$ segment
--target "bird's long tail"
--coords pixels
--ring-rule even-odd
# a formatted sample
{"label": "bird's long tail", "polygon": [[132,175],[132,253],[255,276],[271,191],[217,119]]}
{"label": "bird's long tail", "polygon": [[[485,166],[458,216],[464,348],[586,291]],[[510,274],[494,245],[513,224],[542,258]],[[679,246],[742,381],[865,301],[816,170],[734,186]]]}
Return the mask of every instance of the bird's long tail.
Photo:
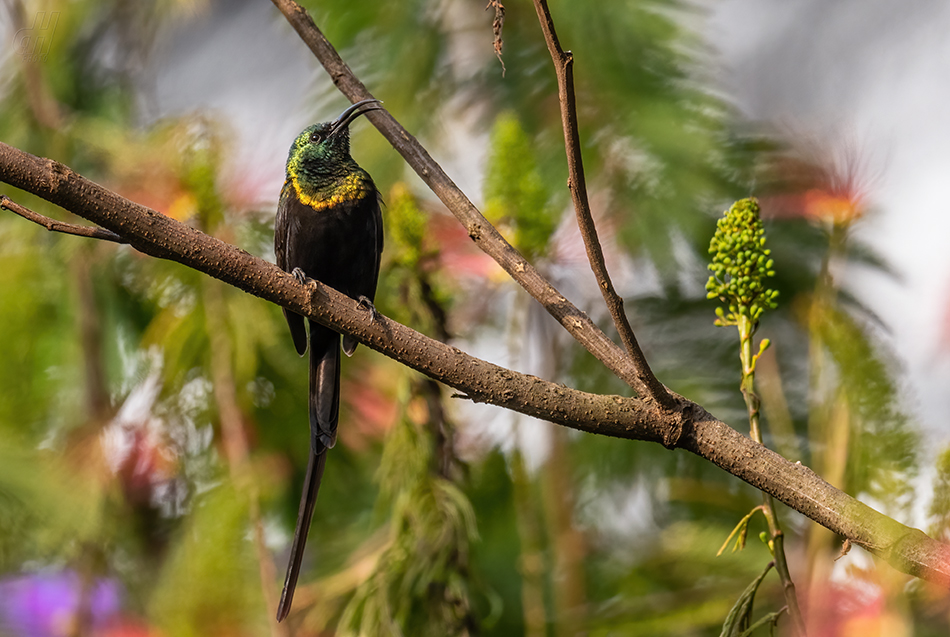
{"label": "bird's long tail", "polygon": [[316,499],[326,463],[327,450],[335,445],[339,408],[340,384],[340,338],[338,334],[311,322],[310,327],[310,359],[309,404],[311,437],[309,458],[291,551],[290,559],[276,619],[281,622],[290,611],[303,557],[304,549],[311,524]]}

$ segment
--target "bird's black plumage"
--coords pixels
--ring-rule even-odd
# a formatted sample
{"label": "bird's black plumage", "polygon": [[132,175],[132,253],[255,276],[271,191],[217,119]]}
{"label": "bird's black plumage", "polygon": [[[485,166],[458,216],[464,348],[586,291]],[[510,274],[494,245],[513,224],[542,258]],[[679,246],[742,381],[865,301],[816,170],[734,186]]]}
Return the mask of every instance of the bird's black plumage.
{"label": "bird's black plumage", "polygon": [[[307,277],[317,280],[355,299],[373,301],[377,283],[383,239],[379,194],[371,178],[350,156],[348,128],[351,121],[365,112],[379,108],[377,100],[365,100],[354,105],[333,122],[311,126],[299,135],[291,148],[275,224],[275,248],[278,266],[302,280]],[[287,573],[277,615],[279,621],[287,616],[292,602],[317,494],[325,467],[327,452],[336,442],[340,396],[341,335],[317,323],[309,320],[309,340],[302,315],[283,309],[298,355],[310,349],[309,414],[311,435],[309,459]],[[342,349],[350,356],[358,343],[349,336],[342,336]]]}

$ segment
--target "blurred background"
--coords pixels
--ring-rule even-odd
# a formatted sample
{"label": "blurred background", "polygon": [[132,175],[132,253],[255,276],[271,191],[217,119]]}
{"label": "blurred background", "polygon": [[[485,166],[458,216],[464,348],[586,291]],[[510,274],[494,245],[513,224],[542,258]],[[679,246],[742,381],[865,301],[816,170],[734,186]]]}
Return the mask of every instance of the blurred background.
{"label": "blurred background", "polygon": [[[113,244],[55,234],[6,212],[0,216],[0,621],[3,636],[350,635],[718,635],[733,603],[771,560],[755,516],[745,550],[715,555],[733,528],[760,500],[759,493],[703,460],[655,445],[590,436],[454,397],[452,392],[363,347],[344,364],[340,441],[328,463],[292,615],[282,626],[272,622],[306,463],[307,363],[295,355],[280,309],[185,268]],[[574,52],[580,126],[591,199],[610,269],[658,378],[745,433],[736,332],[713,326],[715,304],[705,299],[707,251],[717,217],[738,197],[759,197],[775,265],[780,308],[765,315],[758,335],[773,341],[757,368],[767,445],[888,515],[950,541],[950,458],[945,414],[950,402],[950,227],[941,184],[950,160],[941,143],[950,131],[945,82],[950,64],[950,8],[941,3],[632,0],[551,2],[562,46]],[[291,28],[266,0],[47,0],[4,0],[0,13],[0,140],[53,159],[128,197],[272,261],[273,218],[290,142],[307,124],[334,118],[347,104]],[[474,202],[561,292],[610,330],[570,209],[555,79],[532,5],[508,1],[501,60],[492,45],[492,11],[471,0],[313,1],[304,4],[372,93],[427,147]],[[578,346],[484,254],[367,121],[353,128],[353,156],[373,175],[385,201],[386,245],[377,306],[384,314],[490,361],[585,390],[628,395],[630,390]],[[839,560],[842,540],[778,504],[793,576],[811,635],[944,635],[950,627],[949,596],[854,549]],[[783,608],[779,579],[770,573],[758,594],[756,618]],[[69,214],[5,185],[1,193],[45,215],[76,222]]]}

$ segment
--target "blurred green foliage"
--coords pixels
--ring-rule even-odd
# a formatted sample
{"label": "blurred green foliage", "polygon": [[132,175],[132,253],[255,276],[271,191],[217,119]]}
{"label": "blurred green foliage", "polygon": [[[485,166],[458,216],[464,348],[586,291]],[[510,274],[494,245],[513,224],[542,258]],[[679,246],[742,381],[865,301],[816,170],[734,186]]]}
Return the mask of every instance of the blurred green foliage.
{"label": "blurred green foliage", "polygon": [[[306,458],[306,365],[295,355],[279,309],[173,263],[143,257],[129,248],[48,232],[4,211],[0,225],[0,576],[47,570],[114,579],[123,589],[123,615],[166,635],[272,633],[265,597],[276,595]],[[743,553],[714,557],[732,527],[758,500],[758,493],[706,462],[648,444],[564,434],[555,464],[519,474],[510,432],[499,442],[485,431],[509,426],[486,412],[470,412],[414,374],[362,348],[345,363],[341,433],[322,487],[294,615],[293,634],[717,635],[736,599],[759,574],[768,551],[753,541]],[[574,53],[582,150],[595,211],[614,229],[619,262],[658,285],[637,287],[628,311],[660,380],[741,428],[745,421],[733,338],[712,328],[701,265],[722,204],[747,195],[748,185],[787,150],[772,141],[746,138],[737,115],[701,83],[705,47],[689,27],[692,9],[672,0],[552,3],[561,42]],[[554,74],[530,3],[507,3],[503,76],[491,46],[491,14],[462,2],[359,3],[325,0],[305,3],[329,38],[396,117],[435,150],[465,121],[484,144],[484,210],[523,252],[555,272],[586,272],[587,264],[558,259],[556,228],[570,211]],[[30,152],[54,158],[121,193],[259,255],[270,252],[273,208],[226,197],[220,177],[233,150],[226,122],[207,111],[145,125],[134,88],[159,29],[193,19],[202,2],[135,3],[56,0],[42,6],[61,13],[49,58],[31,66],[6,57],[0,86],[0,139]],[[895,513],[907,512],[919,439],[899,397],[894,362],[868,318],[829,273],[833,259],[882,265],[846,232],[860,216],[825,223],[805,213],[768,219],[770,194],[800,195],[778,179],[759,181],[782,306],[759,329],[773,342],[774,363],[757,374],[783,391],[763,394],[766,442],[779,444],[784,421],[802,461],[843,488]],[[386,142],[364,130],[353,138],[362,162],[385,194],[386,249],[377,307],[436,338],[484,333],[503,356],[512,284],[488,279],[471,263],[470,240],[445,231],[444,217]],[[833,599],[841,609],[861,602],[865,585],[892,597],[904,594],[902,581],[888,585],[874,568],[857,561],[844,585],[821,569],[839,553],[833,538],[811,533],[808,522],[782,512],[805,605]],[[572,344],[551,379],[590,391],[630,393],[599,364]],[[945,597],[919,593],[894,612],[920,635],[946,632]],[[782,607],[778,581],[770,575],[756,591],[761,613]],[[8,189],[3,192],[39,213],[77,221],[33,197]],[[946,461],[940,472],[934,516],[946,515]],[[40,6],[14,1],[10,15],[30,16]],[[269,549],[258,553],[258,531]],[[287,27],[273,37],[295,37]]]}
{"label": "blurred green foliage", "polygon": [[433,458],[433,435],[404,417],[388,434],[379,470],[380,500],[389,511],[388,538],[380,553],[372,576],[361,583],[342,615],[338,631],[344,635],[398,635],[441,636],[468,635],[477,630],[478,621],[472,608],[471,589],[477,588],[468,564],[472,544],[478,540],[475,513],[467,497],[452,481],[440,476]]}
{"label": "blurred green foliage", "polygon": [[554,206],[552,195],[547,189],[538,168],[530,138],[513,113],[506,112],[499,115],[493,126],[490,142],[491,152],[486,166],[485,185],[485,208],[483,213],[492,224],[503,228],[510,225],[514,227],[514,235],[509,242],[529,259],[543,256],[559,219],[564,202]]}
{"label": "blurred green foliage", "polygon": [[266,630],[267,622],[257,566],[247,533],[248,509],[246,499],[228,485],[223,485],[194,501],[191,514],[172,542],[173,547],[166,559],[150,600],[149,613],[155,624],[164,634],[194,636],[217,633],[232,634],[252,634]]}

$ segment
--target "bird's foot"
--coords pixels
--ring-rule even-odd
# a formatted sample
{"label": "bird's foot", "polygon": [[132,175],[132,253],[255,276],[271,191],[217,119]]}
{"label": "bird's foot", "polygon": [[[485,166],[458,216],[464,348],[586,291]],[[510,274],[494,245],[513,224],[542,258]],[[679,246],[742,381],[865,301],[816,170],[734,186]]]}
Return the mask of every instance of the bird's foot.
{"label": "bird's foot", "polygon": [[364,295],[360,295],[357,300],[357,307],[360,309],[367,310],[371,312],[371,320],[375,321],[379,319],[380,315],[378,311],[370,299]]}
{"label": "bird's foot", "polygon": [[301,268],[295,267],[291,273],[298,282],[302,285],[307,285],[309,280],[310,280]]}

